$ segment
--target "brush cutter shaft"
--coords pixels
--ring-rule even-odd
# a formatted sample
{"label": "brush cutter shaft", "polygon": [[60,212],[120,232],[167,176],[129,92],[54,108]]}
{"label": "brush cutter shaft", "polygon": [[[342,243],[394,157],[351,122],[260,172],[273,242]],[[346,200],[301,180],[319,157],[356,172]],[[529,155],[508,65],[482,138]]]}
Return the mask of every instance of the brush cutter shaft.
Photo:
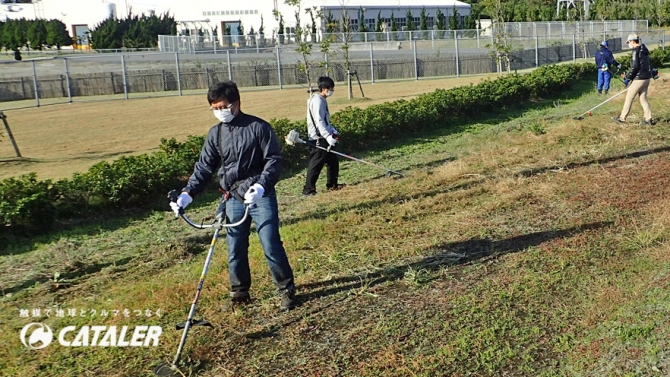
{"label": "brush cutter shaft", "polygon": [[[221,228],[216,228],[205,262],[201,276],[198,284],[196,293],[190,309],[188,317],[185,323],[184,331],[182,335],[180,343],[172,365],[176,366],[181,356],[186,340],[190,328],[193,320],[201,291],[204,284],[204,280],[208,270],[219,234]],[[247,213],[245,211],[244,221]],[[248,213],[248,206],[247,211]]]}
{"label": "brush cutter shaft", "polygon": [[403,176],[402,175],[402,174],[396,171],[391,170],[379,165],[363,160],[332,150],[316,145],[315,146],[315,147],[346,158],[362,163],[370,165],[395,174]]}
{"label": "brush cutter shaft", "polygon": [[622,94],[628,90],[628,87],[620,92],[609,98],[603,102],[592,108],[587,111],[579,116],[579,117],[583,117],[583,116],[588,114],[592,111],[603,105]]}

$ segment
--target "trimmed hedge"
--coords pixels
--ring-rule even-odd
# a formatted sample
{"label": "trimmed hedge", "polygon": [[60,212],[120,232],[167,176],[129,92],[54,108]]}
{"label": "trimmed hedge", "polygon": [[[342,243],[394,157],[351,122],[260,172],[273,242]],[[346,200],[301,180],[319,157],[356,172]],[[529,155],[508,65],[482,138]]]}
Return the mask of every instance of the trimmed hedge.
{"label": "trimmed hedge", "polygon": [[[162,140],[159,151],[149,154],[123,157],[111,163],[101,162],[91,167],[86,173],[76,174],[70,179],[39,181],[34,173],[0,181],[0,223],[7,224],[0,232],[27,231],[45,231],[58,219],[80,218],[109,211],[152,206],[172,188],[181,187],[192,171],[204,141],[204,136],[190,136],[181,144],[174,139]],[[592,77],[596,69],[593,63],[543,66],[526,75],[509,75],[477,84],[424,94],[412,100],[400,100],[371,106],[365,109],[349,107],[332,115],[332,119],[342,134],[346,134],[347,146],[352,150],[365,148],[368,140],[394,140],[423,130],[450,127],[455,118],[513,107],[530,99],[569,90],[571,84],[579,80]],[[305,121],[293,122],[286,119],[272,119],[271,123],[278,137],[282,138],[293,128],[305,133]],[[305,148],[281,147],[286,167],[305,165]]]}

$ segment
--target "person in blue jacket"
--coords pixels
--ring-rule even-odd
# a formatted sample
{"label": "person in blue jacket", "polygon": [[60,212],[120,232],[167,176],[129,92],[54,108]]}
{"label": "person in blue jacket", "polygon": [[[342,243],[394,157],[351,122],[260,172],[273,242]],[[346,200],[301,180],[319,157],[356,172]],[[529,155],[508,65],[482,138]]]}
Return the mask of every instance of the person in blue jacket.
{"label": "person in blue jacket", "polygon": [[598,80],[597,89],[599,94],[602,94],[603,88],[606,95],[610,87],[610,83],[612,75],[610,68],[616,66],[619,70],[620,64],[615,59],[608,47],[608,41],[603,41],[600,45],[600,49],[596,52],[595,57],[596,66],[598,67]]}

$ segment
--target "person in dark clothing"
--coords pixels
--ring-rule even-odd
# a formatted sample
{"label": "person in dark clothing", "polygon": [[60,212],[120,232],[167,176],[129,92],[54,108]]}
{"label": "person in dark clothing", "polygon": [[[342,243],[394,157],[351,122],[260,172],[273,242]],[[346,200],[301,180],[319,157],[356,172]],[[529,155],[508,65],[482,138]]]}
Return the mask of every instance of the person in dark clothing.
{"label": "person in dark clothing", "polygon": [[595,61],[598,68],[598,80],[597,89],[599,94],[602,94],[603,88],[606,95],[610,87],[610,83],[612,75],[610,68],[616,66],[618,71],[620,64],[615,59],[608,47],[608,41],[602,41],[600,50],[595,55]]}
{"label": "person in dark clothing", "polygon": [[170,204],[177,215],[180,209],[186,207],[205,187],[218,167],[219,187],[224,194],[218,212],[224,214],[232,224],[242,219],[247,204],[249,208],[250,218],[238,227],[227,228],[228,257],[232,305],[249,303],[251,280],[248,253],[251,220],[253,220],[275,284],[281,297],[281,308],[287,310],[296,307],[294,276],[279,234],[278,206],[275,189],[280,173],[282,159],[278,140],[270,125],[261,119],[242,112],[238,88],[234,82],[222,82],[211,86],[207,95],[210,108],[219,122],[209,130],[199,158],[195,165],[194,171],[176,202]]}
{"label": "person in dark clothing", "polygon": [[618,123],[625,123],[627,117],[630,112],[634,98],[638,94],[644,113],[644,119],[642,123],[649,125],[653,124],[652,115],[650,107],[647,98],[648,89],[652,76],[650,64],[649,51],[645,45],[641,43],[639,36],[634,33],[628,36],[627,43],[629,47],[633,49],[632,55],[631,68],[629,72],[625,75],[624,84],[628,89],[625,102],[621,113],[619,117],[611,118]]}
{"label": "person in dark clothing", "polygon": [[[324,148],[332,149],[336,144],[338,140],[338,132],[330,122],[329,111],[326,99],[334,93],[334,81],[329,77],[318,77],[318,88],[319,92],[313,93],[308,101],[307,117],[308,133],[308,142],[313,143]],[[325,164],[327,168],[327,177],[326,186],[328,190],[337,190],[345,186],[344,184],[338,184],[339,166],[339,161],[338,156],[325,150],[314,147],[310,147],[310,158],[307,171],[306,183],[303,189],[303,195],[316,195],[316,186],[320,173]]]}

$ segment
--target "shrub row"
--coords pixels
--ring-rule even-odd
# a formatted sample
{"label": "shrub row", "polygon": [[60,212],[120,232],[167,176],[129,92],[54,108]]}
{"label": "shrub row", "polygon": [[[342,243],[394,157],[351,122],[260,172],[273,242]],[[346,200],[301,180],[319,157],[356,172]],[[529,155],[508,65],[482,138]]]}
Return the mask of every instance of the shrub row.
{"label": "shrub row", "polygon": [[[186,141],[179,143],[175,139],[162,140],[159,151],[149,154],[124,157],[111,163],[101,162],[91,167],[87,172],[57,181],[38,180],[34,173],[0,181],[0,223],[5,224],[0,232],[47,230],[57,220],[90,216],[107,211],[151,206],[170,189],[181,186],[192,170],[205,136],[189,136]],[[446,90],[439,89],[411,100],[400,100],[371,106],[365,109],[349,107],[332,115],[332,119],[342,134],[346,135],[347,148],[353,150],[365,148],[368,140],[390,140],[428,129],[450,127],[456,117],[480,114],[513,106],[533,98],[568,90],[571,83],[594,75],[595,64],[580,64],[545,66],[524,75],[509,75],[477,84]],[[286,119],[273,119],[271,123],[280,139],[292,129],[298,129],[304,136],[305,122],[292,122]],[[305,165],[305,148],[283,147],[285,166]]]}

